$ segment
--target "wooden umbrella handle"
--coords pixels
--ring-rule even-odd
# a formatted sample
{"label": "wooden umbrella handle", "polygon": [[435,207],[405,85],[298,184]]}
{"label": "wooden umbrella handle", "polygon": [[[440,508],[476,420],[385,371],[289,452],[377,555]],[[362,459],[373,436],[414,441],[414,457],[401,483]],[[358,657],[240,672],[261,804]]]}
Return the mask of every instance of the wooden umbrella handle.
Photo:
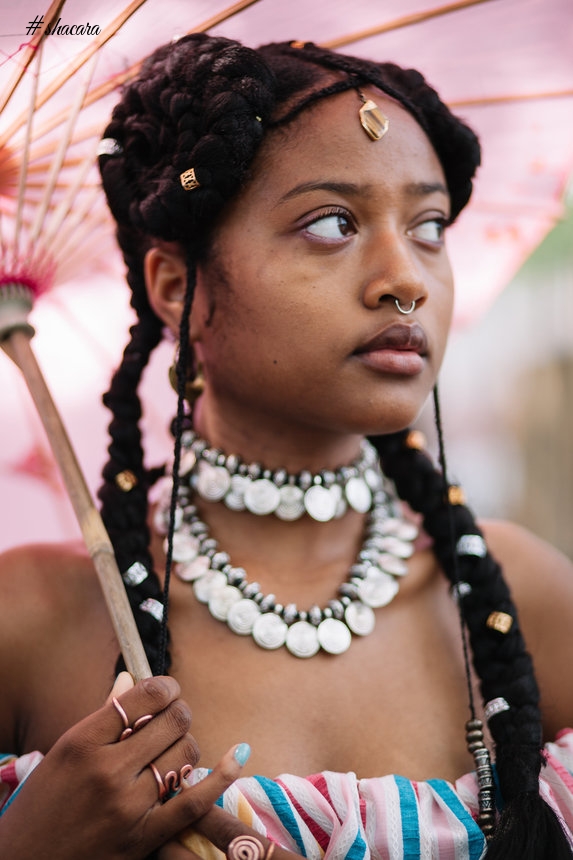
{"label": "wooden umbrella handle", "polygon": [[36,359],[30,343],[31,327],[14,329],[1,343],[3,349],[20,369],[23,375],[45,429],[51,448],[60,470],[86,545],[94,564],[118,641],[128,670],[136,682],[152,675],[116,561],[112,544],[86,483],[66,431]]}

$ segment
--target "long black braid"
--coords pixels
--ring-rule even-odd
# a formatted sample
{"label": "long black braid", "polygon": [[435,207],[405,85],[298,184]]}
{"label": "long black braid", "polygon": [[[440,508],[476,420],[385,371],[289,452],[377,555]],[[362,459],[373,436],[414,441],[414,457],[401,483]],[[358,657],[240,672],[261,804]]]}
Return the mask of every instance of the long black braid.
{"label": "long black braid", "polygon": [[[138,424],[141,409],[136,388],[148,358],[161,336],[161,324],[148,306],[143,275],[143,256],[156,240],[175,241],[185,250],[188,268],[187,308],[192,306],[196,264],[208,254],[210,239],[222,208],[248,179],[249,168],[267,129],[286,124],[316,101],[346,90],[372,83],[400,102],[425,130],[441,162],[451,196],[452,222],[470,198],[473,175],[481,157],[475,134],[448,110],[418,72],[336,54],[310,44],[301,49],[289,43],[266,46],[254,52],[226,39],[192,35],[157,50],[145,64],[139,78],[127,88],[104,135],[118,142],[114,154],[99,157],[103,184],[114,217],[139,320],[105,401],[112,411],[110,459],[105,468],[101,497],[104,519],[110,531],[146,650],[154,669],[164,671],[161,655],[166,647],[160,621],[161,588],[150,557],[146,494],[151,478],[144,466]],[[425,528],[434,540],[435,552],[446,575],[455,583],[459,574],[471,587],[463,606],[474,662],[484,701],[504,696],[511,708],[491,718],[490,726],[496,745],[496,763],[505,806],[495,838],[488,848],[488,857],[514,860],[573,857],[556,817],[538,795],[538,778],[542,762],[539,698],[531,661],[522,638],[515,608],[498,564],[491,557],[455,556],[458,537],[481,534],[470,512],[462,504],[451,507],[444,489],[444,478],[423,453],[405,445],[405,432],[375,439],[385,472],[396,481],[400,496],[423,515]],[[511,631],[504,636],[484,624],[491,610],[503,610],[515,619]],[[200,186],[190,193],[181,188],[180,174],[192,167]],[[185,366],[178,368],[180,399],[178,433],[183,425],[182,399]],[[137,478],[134,486],[126,491],[117,477],[128,470]]]}

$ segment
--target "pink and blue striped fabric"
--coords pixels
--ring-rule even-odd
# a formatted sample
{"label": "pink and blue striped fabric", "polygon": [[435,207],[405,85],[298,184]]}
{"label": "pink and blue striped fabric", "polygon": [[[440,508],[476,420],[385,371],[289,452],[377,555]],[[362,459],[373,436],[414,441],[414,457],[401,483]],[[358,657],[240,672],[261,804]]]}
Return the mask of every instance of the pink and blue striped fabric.
{"label": "pink and blue striped fabric", "polygon": [[[477,785],[475,774],[467,774],[453,783],[442,780],[412,781],[399,776],[359,779],[352,773],[325,772],[308,777],[282,775],[274,780],[263,777],[247,777],[237,780],[218,801],[221,806],[255,829],[291,851],[314,860],[453,860],[479,860],[485,849],[484,838],[475,821],[477,814]],[[540,792],[561,818],[573,846],[573,730],[563,730],[554,742],[546,745],[547,760],[540,779]],[[18,758],[0,755],[0,807],[5,808],[14,799],[23,780],[42,758],[38,752]],[[187,831],[180,840],[205,860],[221,860],[224,855],[192,831]],[[194,783],[206,776],[207,769],[196,768],[188,780]]]}
{"label": "pink and blue striped fabric", "polygon": [[[287,849],[314,860],[478,860],[485,851],[485,840],[475,820],[477,816],[477,781],[473,772],[452,783],[443,780],[413,781],[394,775],[377,778],[357,779],[353,773],[325,772],[304,778],[284,774],[275,780],[258,777],[241,778],[228,789],[219,802],[222,807]],[[561,732],[555,743],[546,745],[547,761],[541,775],[540,792],[560,816],[573,844],[573,729]],[[220,860],[225,856],[190,831],[181,841],[206,860]],[[191,778],[195,782],[204,777],[206,770],[196,769]]]}

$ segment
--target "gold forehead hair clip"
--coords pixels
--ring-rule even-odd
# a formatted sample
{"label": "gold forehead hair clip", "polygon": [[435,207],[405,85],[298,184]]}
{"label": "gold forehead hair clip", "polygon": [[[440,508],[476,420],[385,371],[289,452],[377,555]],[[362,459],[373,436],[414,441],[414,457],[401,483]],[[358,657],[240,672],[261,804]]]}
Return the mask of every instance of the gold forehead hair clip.
{"label": "gold forehead hair clip", "polygon": [[363,128],[371,139],[375,141],[379,140],[387,133],[389,126],[389,120],[383,113],[377,104],[371,99],[366,99],[363,93],[358,88],[357,92],[362,102],[362,106],[359,111],[360,122]]}

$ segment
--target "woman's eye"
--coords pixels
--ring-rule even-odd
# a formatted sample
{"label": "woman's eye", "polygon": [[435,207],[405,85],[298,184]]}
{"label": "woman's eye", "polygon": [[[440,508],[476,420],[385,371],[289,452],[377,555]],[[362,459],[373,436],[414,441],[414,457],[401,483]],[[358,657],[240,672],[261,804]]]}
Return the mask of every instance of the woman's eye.
{"label": "woman's eye", "polygon": [[310,234],[319,238],[330,239],[340,239],[352,234],[354,229],[348,217],[339,213],[331,213],[318,218],[305,226],[305,231]]}
{"label": "woman's eye", "polygon": [[435,245],[442,245],[444,236],[445,224],[442,219],[432,219],[423,222],[412,228],[407,231],[407,235],[419,240],[425,242]]}

